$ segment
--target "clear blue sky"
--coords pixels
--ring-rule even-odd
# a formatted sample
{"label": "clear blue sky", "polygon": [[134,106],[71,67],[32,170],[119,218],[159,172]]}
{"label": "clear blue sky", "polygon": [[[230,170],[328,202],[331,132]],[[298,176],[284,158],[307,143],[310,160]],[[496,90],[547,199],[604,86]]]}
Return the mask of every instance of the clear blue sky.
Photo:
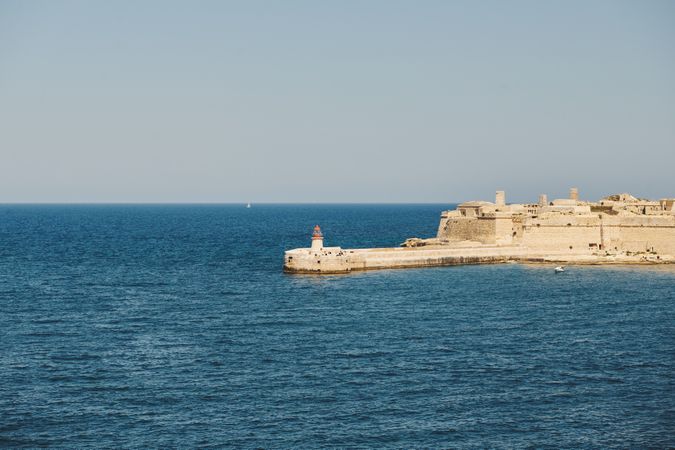
{"label": "clear blue sky", "polygon": [[282,1],[261,2],[75,1],[0,1],[0,202],[233,202],[242,201],[446,202],[491,198],[497,188],[507,190],[507,201],[535,200],[541,191],[552,197],[565,196],[569,186],[578,186],[583,199],[623,191],[649,197],[675,196],[675,1]]}

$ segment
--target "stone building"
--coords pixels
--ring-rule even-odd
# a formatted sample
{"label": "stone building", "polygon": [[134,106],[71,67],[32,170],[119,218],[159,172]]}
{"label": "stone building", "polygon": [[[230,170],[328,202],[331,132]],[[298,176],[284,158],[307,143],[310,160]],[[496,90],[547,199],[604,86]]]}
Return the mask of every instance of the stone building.
{"label": "stone building", "polygon": [[503,190],[498,192],[494,203],[473,201],[460,204],[455,211],[443,211],[436,238],[439,244],[450,244],[465,241],[474,242],[478,244],[517,245],[540,251],[568,251],[572,253],[597,253],[646,252],[675,255],[675,199],[665,199],[653,201],[636,198],[629,194],[611,195],[597,202],[579,201],[577,188],[572,188],[568,199],[558,199],[548,202],[543,194],[537,204],[506,204]]}

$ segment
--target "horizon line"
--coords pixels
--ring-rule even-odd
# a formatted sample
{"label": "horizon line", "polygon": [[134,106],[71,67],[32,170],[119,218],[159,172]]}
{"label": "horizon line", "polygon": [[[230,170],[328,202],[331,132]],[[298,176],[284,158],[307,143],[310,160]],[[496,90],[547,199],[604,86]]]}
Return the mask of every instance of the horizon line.
{"label": "horizon line", "polygon": [[250,203],[252,206],[257,205],[322,205],[326,204],[347,205],[406,204],[458,204],[463,202],[449,201],[439,201],[435,202],[423,201],[419,202],[411,201],[391,202],[393,201],[372,201],[362,202],[340,201],[273,201],[251,202],[245,202],[191,201],[184,202],[176,201],[75,201],[71,202],[67,201],[0,201],[0,206],[23,205],[240,205],[245,206]]}

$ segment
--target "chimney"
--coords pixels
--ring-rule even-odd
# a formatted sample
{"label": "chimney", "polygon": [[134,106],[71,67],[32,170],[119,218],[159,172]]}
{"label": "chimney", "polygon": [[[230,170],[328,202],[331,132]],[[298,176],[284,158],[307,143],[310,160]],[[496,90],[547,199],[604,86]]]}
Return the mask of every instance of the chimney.
{"label": "chimney", "polygon": [[578,201],[578,189],[575,187],[571,188],[570,189],[570,193],[569,198],[572,200]]}
{"label": "chimney", "polygon": [[540,194],[539,197],[539,201],[538,203],[540,207],[543,207],[548,205],[547,196],[546,194]]}
{"label": "chimney", "polygon": [[496,206],[505,206],[505,192],[503,191],[496,191],[495,202]]}

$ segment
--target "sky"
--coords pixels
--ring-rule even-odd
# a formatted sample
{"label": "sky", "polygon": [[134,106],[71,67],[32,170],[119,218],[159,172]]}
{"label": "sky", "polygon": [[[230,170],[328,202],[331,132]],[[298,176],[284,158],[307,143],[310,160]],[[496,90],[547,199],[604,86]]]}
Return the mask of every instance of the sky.
{"label": "sky", "polygon": [[489,1],[350,0],[332,1],[17,1],[0,0],[0,202],[455,202],[493,198],[495,190],[506,190],[507,201],[536,201],[539,193],[563,199],[572,185],[579,188],[581,198],[590,200],[621,191],[648,198],[675,197],[675,1]]}

